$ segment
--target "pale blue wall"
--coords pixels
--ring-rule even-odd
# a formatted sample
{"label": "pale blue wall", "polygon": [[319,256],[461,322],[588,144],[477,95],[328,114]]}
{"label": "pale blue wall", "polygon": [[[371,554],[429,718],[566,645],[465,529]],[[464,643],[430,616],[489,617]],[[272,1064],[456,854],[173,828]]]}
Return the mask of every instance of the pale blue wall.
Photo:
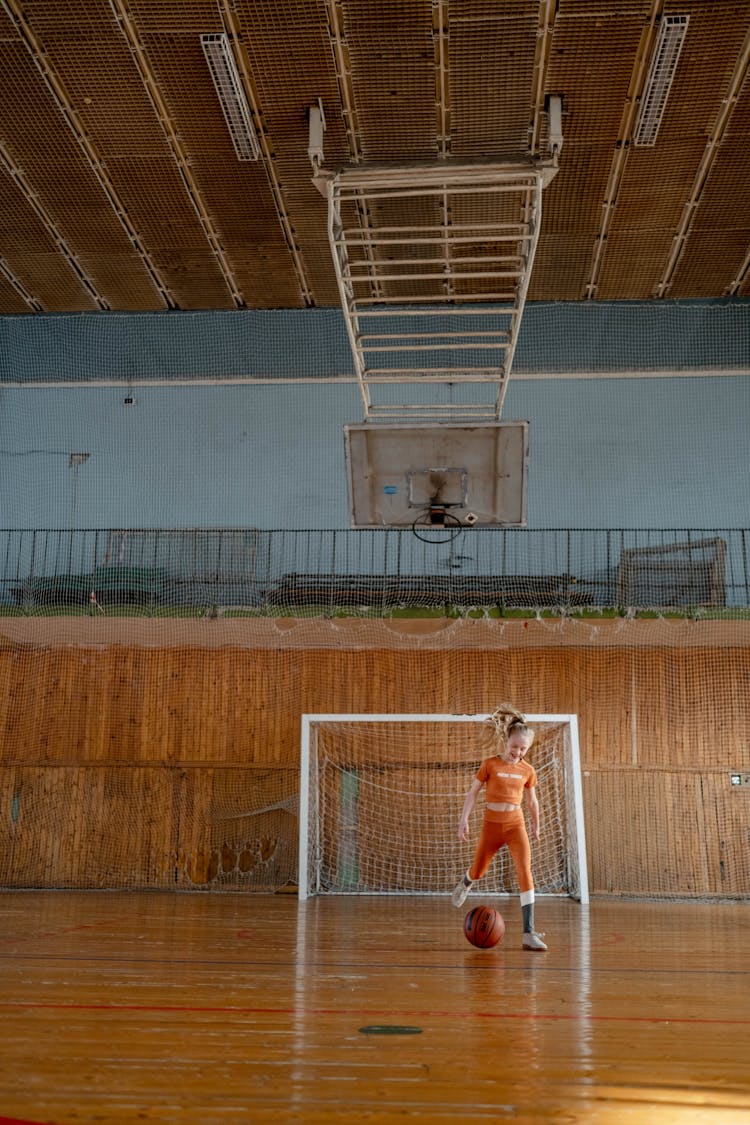
{"label": "pale blue wall", "polygon": [[[334,528],[348,526],[342,425],[361,420],[361,409],[354,385],[318,385],[137,387],[135,405],[123,406],[123,389],[111,387],[0,390],[1,525],[5,527],[291,527]],[[749,527],[750,461],[750,378],[723,378],[620,379],[519,382],[509,388],[504,417],[530,420],[528,527]],[[90,452],[90,460],[76,469],[68,466],[70,452]]]}
{"label": "pale blue wall", "polygon": [[[0,317],[0,341],[3,345],[0,398],[0,527],[173,527],[345,528],[348,524],[342,425],[363,420],[361,405],[353,383],[134,386],[131,391],[113,382],[119,375],[149,379],[280,375],[317,377],[349,372],[350,360],[337,311],[316,312]],[[511,380],[503,417],[528,419],[531,428],[528,527],[613,527],[725,528],[750,526],[750,456],[750,378],[746,374],[705,377]],[[647,353],[664,367],[671,357],[685,367],[698,350],[707,367],[750,367],[750,302],[708,305],[662,304],[559,306],[527,309],[517,371],[597,366],[603,370],[642,366]],[[75,451],[91,453],[87,463],[71,469],[68,456]],[[77,386],[41,387],[39,380],[83,380]],[[135,405],[122,405],[127,393],[135,395]],[[639,336],[637,324],[652,326]]]}

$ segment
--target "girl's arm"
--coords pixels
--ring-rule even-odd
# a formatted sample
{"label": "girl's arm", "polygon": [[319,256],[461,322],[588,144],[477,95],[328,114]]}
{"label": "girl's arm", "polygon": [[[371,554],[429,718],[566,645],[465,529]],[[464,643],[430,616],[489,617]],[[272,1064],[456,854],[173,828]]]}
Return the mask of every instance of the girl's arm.
{"label": "girl's arm", "polygon": [[482,787],[483,783],[476,778],[466,796],[459,823],[457,836],[460,840],[465,841],[468,835],[468,824],[469,818],[476,802],[477,795]]}
{"label": "girl's arm", "polygon": [[537,841],[540,837],[540,813],[538,800],[535,787],[527,788],[527,800],[530,816],[533,836]]}

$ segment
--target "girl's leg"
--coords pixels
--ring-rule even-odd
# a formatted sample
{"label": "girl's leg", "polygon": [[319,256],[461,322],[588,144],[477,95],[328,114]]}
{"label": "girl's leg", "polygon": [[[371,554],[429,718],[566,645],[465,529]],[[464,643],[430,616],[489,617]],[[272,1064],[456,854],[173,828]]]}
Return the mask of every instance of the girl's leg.
{"label": "girl's leg", "polygon": [[520,899],[523,922],[523,948],[543,952],[547,947],[534,928],[534,910],[535,898],[533,877],[531,869],[531,850],[524,822],[519,821],[508,836],[508,846],[513,860],[520,892]]}
{"label": "girl's leg", "polygon": [[501,823],[484,820],[473,862],[452,893],[452,901],[454,906],[459,907],[463,904],[474,881],[482,877],[487,871],[494,856],[505,841],[505,826]]}

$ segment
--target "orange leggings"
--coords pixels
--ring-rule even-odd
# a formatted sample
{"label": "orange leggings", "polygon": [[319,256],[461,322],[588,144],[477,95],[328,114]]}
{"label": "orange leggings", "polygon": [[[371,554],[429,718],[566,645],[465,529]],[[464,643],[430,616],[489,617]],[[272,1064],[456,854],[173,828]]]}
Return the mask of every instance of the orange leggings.
{"label": "orange leggings", "polygon": [[522,811],[500,813],[487,810],[472,864],[468,872],[469,878],[476,880],[485,875],[493,858],[502,846],[507,844],[514,864],[520,893],[535,889],[531,869],[531,850]]}

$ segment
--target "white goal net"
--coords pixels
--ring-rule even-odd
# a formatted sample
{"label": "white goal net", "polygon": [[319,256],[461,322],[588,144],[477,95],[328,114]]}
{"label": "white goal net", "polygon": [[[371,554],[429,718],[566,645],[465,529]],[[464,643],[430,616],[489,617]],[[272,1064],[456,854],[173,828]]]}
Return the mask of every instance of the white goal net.
{"label": "white goal net", "polygon": [[[495,754],[498,746],[486,715],[332,714],[302,716],[299,863],[299,898],[320,894],[447,894],[471,862],[481,822],[482,796],[472,816],[469,841],[462,843],[456,835],[463,802],[481,761]],[[537,893],[567,895],[584,902],[589,901],[576,715],[531,715],[526,718],[537,734],[528,759],[537,772],[542,821],[541,840],[532,842],[532,863]],[[480,885],[483,895],[517,892],[514,869],[506,848],[501,850]]]}

